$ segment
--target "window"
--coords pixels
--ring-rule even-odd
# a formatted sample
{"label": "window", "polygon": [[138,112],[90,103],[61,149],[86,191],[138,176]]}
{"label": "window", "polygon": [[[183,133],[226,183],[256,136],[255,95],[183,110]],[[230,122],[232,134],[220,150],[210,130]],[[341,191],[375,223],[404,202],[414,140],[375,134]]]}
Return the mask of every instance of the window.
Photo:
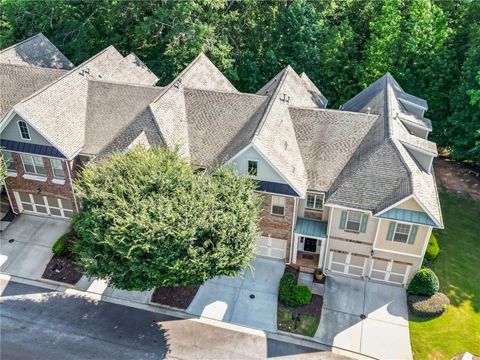
{"label": "window", "polygon": [[30,140],[30,136],[29,132],[28,127],[25,121],[18,121],[18,125],[21,136],[21,138],[26,140]]}
{"label": "window", "polygon": [[258,165],[257,161],[249,160],[248,163],[248,174],[253,176],[257,176]]}
{"label": "window", "polygon": [[319,210],[323,209],[324,194],[307,194],[306,207],[306,208]]}
{"label": "window", "polygon": [[46,171],[44,163],[42,157],[22,154],[21,156],[24,167],[26,173],[31,174],[46,175]]}
{"label": "window", "polygon": [[12,171],[16,171],[16,168],[14,159],[11,152],[4,151],[3,153],[2,151],[3,158],[5,162],[7,170]]}
{"label": "window", "polygon": [[53,172],[55,178],[61,179],[65,179],[64,172],[62,165],[62,161],[58,159],[50,159],[51,164]]}
{"label": "window", "polygon": [[358,232],[360,229],[362,214],[359,212],[352,211],[348,211],[347,216],[346,226],[346,230]]}
{"label": "window", "polygon": [[404,243],[407,243],[410,233],[411,229],[411,225],[407,224],[397,223],[396,226],[393,238],[393,241]]}
{"label": "window", "polygon": [[272,196],[272,204],[271,213],[275,215],[284,215],[285,211],[285,199],[284,197],[276,196]]}

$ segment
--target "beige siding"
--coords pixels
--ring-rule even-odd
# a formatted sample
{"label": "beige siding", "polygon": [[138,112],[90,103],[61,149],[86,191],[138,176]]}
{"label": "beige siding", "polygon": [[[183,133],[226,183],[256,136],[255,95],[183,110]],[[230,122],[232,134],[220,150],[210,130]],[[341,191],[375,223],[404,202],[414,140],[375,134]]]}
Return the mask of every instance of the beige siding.
{"label": "beige siding", "polygon": [[414,244],[408,244],[402,243],[386,240],[389,226],[390,222],[389,220],[381,220],[377,240],[375,246],[378,249],[382,249],[410,254],[422,256],[425,243],[425,241],[428,241],[427,236],[428,236],[430,227],[426,226],[419,225],[416,237]]}
{"label": "beige siding", "polygon": [[330,236],[332,237],[343,238],[358,241],[373,243],[377,227],[378,220],[370,216],[368,220],[366,231],[365,233],[356,233],[347,231],[340,229],[340,225],[341,215],[342,209],[335,208],[331,208],[332,213],[332,217],[330,227]]}
{"label": "beige siding", "polygon": [[411,198],[396,206],[396,208],[409,210],[416,211],[424,212],[424,211],[415,199]]}

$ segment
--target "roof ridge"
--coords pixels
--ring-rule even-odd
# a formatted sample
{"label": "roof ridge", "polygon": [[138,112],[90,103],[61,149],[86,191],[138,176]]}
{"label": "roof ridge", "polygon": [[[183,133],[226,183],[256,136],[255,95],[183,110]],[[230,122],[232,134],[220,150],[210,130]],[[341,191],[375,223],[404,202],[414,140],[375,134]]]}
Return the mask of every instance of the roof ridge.
{"label": "roof ridge", "polygon": [[370,113],[371,114],[366,113],[351,111],[337,109],[325,108],[311,107],[291,106],[289,104],[289,109],[298,110],[312,111],[316,112],[317,111],[321,111],[337,113],[342,113],[358,115],[365,117],[378,117],[381,115]]}
{"label": "roof ridge", "polygon": [[201,88],[189,87],[185,86],[184,89],[188,91],[198,91],[205,92],[218,93],[222,93],[236,95],[245,95],[249,96],[262,98],[265,99],[269,97],[266,95],[262,95],[250,93],[236,91],[222,90],[216,90]]}
{"label": "roof ridge", "polygon": [[10,46],[1,50],[0,49],[0,54],[17,46],[32,40],[34,38],[41,35],[46,38],[45,35],[44,36],[42,32],[40,32],[27,38],[17,43],[13,44]]}
{"label": "roof ridge", "polygon": [[162,89],[165,87],[161,87],[152,85],[136,84],[124,82],[116,81],[109,80],[111,81],[107,81],[100,79],[87,79],[88,82],[101,83],[116,85],[130,86],[135,87],[145,88],[152,89]]}
{"label": "roof ridge", "polygon": [[72,70],[74,69],[67,70],[69,69],[65,69],[51,68],[47,67],[35,66],[20,64],[4,63],[0,63],[0,66],[7,66],[23,68],[28,69],[32,69],[44,71],[54,71],[66,73]]}
{"label": "roof ridge", "polygon": [[73,74],[74,71],[78,71],[78,69],[84,66],[90,62],[97,58],[108,50],[112,48],[116,51],[118,52],[113,45],[111,45],[106,48],[87,60],[81,64],[67,71],[64,75],[40,89],[28,97],[22,100],[20,103],[23,103],[31,99],[52,86],[70,75]]}

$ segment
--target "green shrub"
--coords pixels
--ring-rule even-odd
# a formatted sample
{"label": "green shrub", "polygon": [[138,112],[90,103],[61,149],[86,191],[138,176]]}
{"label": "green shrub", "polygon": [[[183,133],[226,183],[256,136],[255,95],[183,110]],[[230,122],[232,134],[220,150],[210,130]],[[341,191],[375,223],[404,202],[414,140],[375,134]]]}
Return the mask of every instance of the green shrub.
{"label": "green shrub", "polygon": [[422,317],[433,317],[441,315],[447,308],[450,303],[449,298],[444,294],[439,292],[430,297],[426,296],[410,295],[408,298],[408,303],[410,311],[415,315]]}
{"label": "green shrub", "polygon": [[69,252],[69,249],[70,233],[65,233],[67,234],[64,234],[59,238],[57,240],[54,244],[52,248],[53,253],[58,256],[68,256]]}
{"label": "green shrub", "polygon": [[303,285],[299,286],[296,285],[296,279],[294,275],[290,273],[285,273],[282,277],[280,281],[279,290],[279,296],[280,300],[284,305],[294,307],[305,305],[310,303],[312,297],[312,293],[308,287]]}
{"label": "green shrub", "polygon": [[431,269],[427,268],[422,268],[415,274],[407,290],[408,294],[412,295],[416,295],[431,296],[438,292],[439,288],[439,281],[436,275]]}
{"label": "green shrub", "polygon": [[431,236],[426,250],[425,257],[426,260],[431,261],[435,260],[440,250],[436,237],[432,234]]}

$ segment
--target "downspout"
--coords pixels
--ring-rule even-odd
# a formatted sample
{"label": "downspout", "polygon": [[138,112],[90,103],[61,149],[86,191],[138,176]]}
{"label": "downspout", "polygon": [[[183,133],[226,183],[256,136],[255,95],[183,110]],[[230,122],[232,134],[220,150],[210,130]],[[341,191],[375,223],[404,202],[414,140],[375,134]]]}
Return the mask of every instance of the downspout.
{"label": "downspout", "polygon": [[291,241],[290,247],[289,262],[288,260],[287,264],[291,264],[292,262],[292,258],[294,245],[293,243],[295,240],[294,234],[296,222],[297,214],[298,211],[297,210],[298,204],[299,202],[297,197],[295,197],[294,200],[294,208],[292,226],[291,238],[290,243]]}
{"label": "downspout", "polygon": [[326,273],[325,269],[328,266],[326,261],[328,256],[329,250],[330,231],[334,209],[333,207],[329,207],[330,209],[328,224],[327,229],[327,237],[325,251],[323,262],[323,272]]}
{"label": "downspout", "polygon": [[[77,202],[73,185],[72,178],[72,177],[69,164],[67,159],[66,163],[69,179],[70,184],[71,188],[71,192],[73,197],[75,207],[77,214],[79,211],[79,210]],[[72,165],[73,163],[73,158],[72,160]]]}

